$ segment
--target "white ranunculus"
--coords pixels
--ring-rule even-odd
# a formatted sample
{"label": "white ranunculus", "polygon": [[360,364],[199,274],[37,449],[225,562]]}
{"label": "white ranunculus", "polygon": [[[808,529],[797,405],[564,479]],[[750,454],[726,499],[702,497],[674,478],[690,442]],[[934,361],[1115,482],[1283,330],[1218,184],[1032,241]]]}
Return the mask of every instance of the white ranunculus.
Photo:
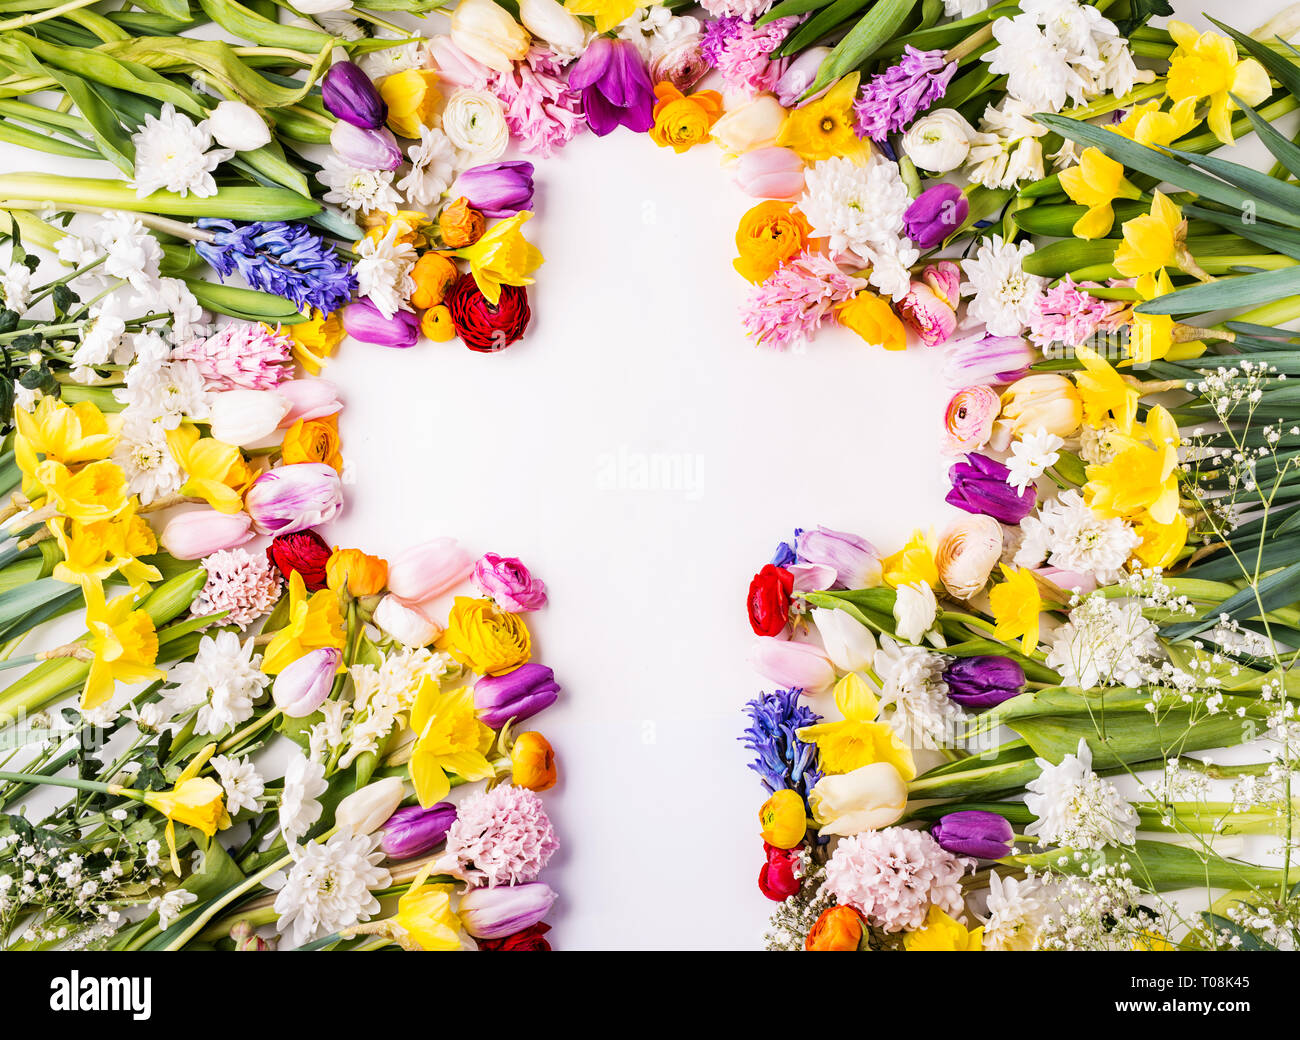
{"label": "white ranunculus", "polygon": [[475,164],[493,161],[503,154],[509,142],[509,133],[501,104],[496,97],[486,91],[459,89],[449,97],[443,113],[443,131],[457,148],[473,157]]}
{"label": "white ranunculus", "polygon": [[876,641],[871,631],[843,610],[822,608],[813,608],[810,613],[822,639],[827,655],[839,670],[845,672],[858,672],[871,666],[877,646]]}
{"label": "white ranunculus", "polygon": [[933,591],[926,582],[920,581],[898,587],[894,610],[897,637],[907,643],[918,644],[934,623],[937,609],[937,602]]}
{"label": "white ranunculus", "polygon": [[945,173],[955,169],[966,160],[975,130],[959,112],[948,107],[931,111],[913,123],[903,136],[902,143],[904,152],[918,168],[934,173]]}
{"label": "white ranunculus", "polygon": [[968,514],[953,523],[942,535],[935,553],[936,564],[941,579],[948,592],[957,599],[969,600],[984,588],[1003,551],[1003,534],[1001,524],[991,517],[981,514]]}
{"label": "white ranunculus", "polygon": [[266,122],[251,106],[239,101],[226,100],[219,103],[207,118],[207,128],[220,146],[240,152],[251,151],[262,147],[271,142],[271,134]]}

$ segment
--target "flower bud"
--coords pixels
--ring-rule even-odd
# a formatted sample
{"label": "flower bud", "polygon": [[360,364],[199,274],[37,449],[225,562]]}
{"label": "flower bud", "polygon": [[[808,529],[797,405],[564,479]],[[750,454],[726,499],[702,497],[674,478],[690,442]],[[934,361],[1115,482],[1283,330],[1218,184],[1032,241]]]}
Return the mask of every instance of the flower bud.
{"label": "flower bud", "polygon": [[253,151],[270,143],[271,133],[265,120],[250,106],[240,101],[224,100],[217,104],[207,118],[208,129],[215,141],[223,147],[233,149],[237,152]]}
{"label": "flower bud", "polygon": [[944,672],[944,680],[948,686],[950,699],[966,708],[977,711],[992,707],[1020,694],[1025,687],[1026,677],[1022,667],[1014,660],[1001,656],[976,656],[955,659]]}
{"label": "flower bud", "polygon": [[426,808],[415,806],[398,808],[382,825],[380,846],[387,856],[397,860],[413,858],[424,854],[443,842],[457,815],[456,808],[452,803],[440,802]]}
{"label": "flower bud", "polygon": [[199,559],[218,551],[239,546],[255,537],[255,533],[251,530],[252,520],[246,512],[222,513],[210,508],[200,508],[180,513],[169,520],[158,541],[176,559],[187,560]]}
{"label": "flower bud", "polygon": [[703,37],[700,32],[683,34],[666,43],[654,46],[648,65],[648,73],[653,83],[668,81],[685,94],[710,71],[710,63],[704,56],[702,47]]}
{"label": "flower bud", "polygon": [[959,112],[950,108],[939,108],[931,111],[913,123],[902,137],[902,151],[918,168],[934,173],[950,172],[965,162],[975,135],[975,130]]}
{"label": "flower bud", "polygon": [[521,0],[518,6],[520,20],[532,35],[546,42],[550,50],[563,58],[572,59],[582,52],[586,39],[586,31],[582,23],[557,0]]}
{"label": "flower bud", "polygon": [[476,938],[496,939],[508,936],[540,922],[549,911],[558,895],[544,883],[534,882],[519,885],[472,889],[461,898],[458,912],[466,932]]}
{"label": "flower bud", "polygon": [[236,952],[268,952],[274,948],[272,944],[258,935],[249,921],[245,920],[239,920],[231,927],[230,938],[234,943]]}
{"label": "flower bud", "polygon": [[334,63],[321,79],[322,101],[326,110],[339,119],[361,129],[376,129],[383,125],[387,117],[387,107],[370,78],[359,66],[350,61],[340,61]]}
{"label": "flower bud", "polygon": [[452,538],[437,538],[405,550],[390,561],[388,585],[389,591],[407,603],[421,603],[446,592],[467,579],[473,571],[474,561],[472,556]]}
{"label": "flower bud", "polygon": [[845,774],[824,776],[814,787],[809,798],[810,808],[823,836],[844,836],[887,827],[898,821],[906,810],[907,786],[898,770],[888,762],[874,762]]}
{"label": "flower bud", "polygon": [[763,840],[768,844],[781,849],[791,849],[803,842],[807,831],[807,820],[804,799],[796,792],[788,788],[774,792],[760,807],[759,818]]}
{"label": "flower bud", "polygon": [[276,676],[272,689],[273,700],[286,716],[293,718],[304,718],[314,713],[328,697],[342,660],[342,651],[332,647],[323,647],[309,652],[288,665]]}
{"label": "flower bud", "polygon": [[547,605],[547,595],[545,583],[533,577],[526,566],[519,559],[504,557],[494,553],[486,553],[475,565],[472,579],[475,586],[492,599],[502,609],[517,613],[531,612]]}
{"label": "flower bud", "polygon": [[739,156],[756,149],[775,145],[788,113],[771,94],[760,94],[754,99],[727,112],[715,122],[710,131],[711,138],[730,156]]}
{"label": "flower bud", "polygon": [[532,717],[557,701],[561,687],[555,682],[553,669],[535,662],[529,662],[501,675],[481,677],[476,683],[474,689],[475,706],[480,721],[494,729],[498,729],[513,718],[519,721]]}
{"label": "flower bud", "polygon": [[957,322],[956,311],[959,301],[960,269],[950,261],[941,261],[926,267],[919,281],[912,281],[903,300],[897,304],[899,315],[927,346],[937,346],[947,342],[955,330]]}
{"label": "flower bud", "polygon": [[275,537],[267,548],[267,558],[287,580],[294,573],[299,573],[308,591],[318,591],[326,587],[326,567],[332,552],[325,540],[314,531],[305,530]]}
{"label": "flower bud", "polygon": [[760,637],[754,641],[749,659],[750,665],[765,678],[783,688],[794,689],[813,695],[829,690],[835,683],[835,668],[820,648],[806,643],[798,643],[773,637]]}
{"label": "flower bud", "polygon": [[525,58],[530,46],[529,34],[506,11],[491,0],[460,0],[453,12],[450,21],[450,35],[453,42],[464,53],[501,73],[512,73],[512,62]]}
{"label": "flower bud", "polygon": [[835,531],[820,526],[814,529],[801,532],[798,536],[796,549],[800,563],[823,564],[835,568],[838,584],[847,589],[863,589],[881,585],[882,575],[880,555],[871,543],[857,535]]}
{"label": "flower bud", "polygon": [[990,516],[971,514],[955,520],[941,536],[934,555],[940,578],[948,592],[958,600],[970,600],[984,588],[993,569],[1001,558],[1003,546],[1002,526]]}
{"label": "flower bud", "polygon": [[736,163],[734,177],[736,184],[747,194],[756,198],[792,201],[802,195],[804,188],[804,161],[798,154],[787,148],[776,146],[770,146],[743,153]]}
{"label": "flower bud", "polygon": [[333,150],[343,161],[356,168],[367,170],[393,170],[402,164],[403,155],[391,131],[384,128],[376,129],[361,128],[341,120],[335,123],[330,135],[330,143]]}
{"label": "flower bud", "polygon": [[856,672],[871,667],[877,647],[876,640],[871,631],[843,610],[820,608],[812,608],[811,615],[823,642],[828,657],[839,670],[845,672]]}
{"label": "flower bud", "polygon": [[895,633],[898,639],[911,644],[918,644],[934,624],[937,610],[937,602],[932,588],[924,580],[898,586],[893,611],[895,622]]}
{"label": "flower bud", "polygon": [[290,410],[290,403],[276,391],[237,389],[213,394],[210,410],[210,429],[214,438],[227,444],[243,447],[265,439],[274,433]]}
{"label": "flower bud", "polygon": [[421,139],[421,128],[435,125],[437,109],[443,97],[437,86],[438,75],[435,70],[424,68],[410,68],[385,77],[379,84],[380,94],[388,108],[387,125],[396,135],[415,140]]}
{"label": "flower bud", "polygon": [[485,164],[473,167],[460,174],[450,190],[452,196],[466,198],[469,205],[490,219],[505,218],[532,207],[534,165],[530,162],[517,160]]}
{"label": "flower bud", "polygon": [[807,952],[840,952],[857,951],[863,934],[863,918],[855,908],[847,905],[830,906],[821,913],[806,937],[804,947]]}
{"label": "flower bud", "polygon": [[399,807],[404,797],[404,783],[396,777],[386,777],[374,781],[342,799],[335,810],[335,821],[338,827],[352,830],[356,834],[370,834],[386,822]]}
{"label": "flower bud", "polygon": [[472,245],[482,237],[486,229],[486,223],[483,214],[471,206],[465,197],[459,196],[441,209],[438,219],[439,233],[444,243],[451,248],[458,249]]}
{"label": "flower bud", "polygon": [[275,391],[289,402],[289,410],[280,423],[280,428],[288,428],[300,420],[308,421],[336,414],[343,409],[339,399],[337,385],[325,378],[305,377],[282,382]]}
{"label": "flower bud", "polygon": [[330,521],[342,507],[342,486],[337,472],[330,466],[320,463],[301,463],[277,467],[261,475],[245,494],[245,507],[259,533],[273,535],[291,534]]}
{"label": "flower bud", "polygon": [[405,604],[395,596],[390,594],[383,597],[375,609],[373,616],[374,623],[387,634],[407,647],[418,648],[430,645],[442,631],[441,626],[428,618],[418,609]]}
{"label": "flower bud", "polygon": [[987,515],[1003,524],[1016,525],[1033,511],[1036,503],[1036,489],[1030,484],[1021,493],[1007,483],[1009,472],[1006,466],[985,455],[971,453],[964,462],[957,463],[950,468],[949,476],[952,486],[944,501],[968,512]]}
{"label": "flower bud", "polygon": [[419,320],[414,314],[400,310],[387,318],[367,299],[363,297],[354,300],[343,309],[343,322],[348,334],[359,341],[403,349],[413,347],[419,339]]}
{"label": "flower bud", "polygon": [[973,857],[977,859],[1000,859],[1010,855],[1014,848],[1014,834],[1011,824],[1001,815],[993,812],[977,810],[964,810],[946,814],[932,826],[930,833],[942,848],[953,854]]}
{"label": "flower bud", "polygon": [[967,218],[970,208],[969,203],[961,189],[952,184],[940,183],[921,193],[905,210],[903,218],[906,234],[919,249],[926,250],[936,247],[955,232]]}
{"label": "flower bud", "polygon": [[326,585],[335,593],[345,591],[353,597],[362,597],[376,594],[384,588],[387,575],[387,563],[381,558],[369,555],[358,549],[344,549],[336,548],[326,563]]}
{"label": "flower bud", "polygon": [[526,731],[515,738],[510,754],[512,769],[512,781],[515,785],[536,792],[548,790],[558,781],[554,751],[551,745],[543,735],[535,731]]}
{"label": "flower bud", "polygon": [[977,384],[1002,384],[1012,382],[1022,377],[1037,357],[1037,351],[1022,337],[1000,337],[983,334],[964,337],[951,343],[946,350],[944,374],[945,382],[951,387],[961,387]]}

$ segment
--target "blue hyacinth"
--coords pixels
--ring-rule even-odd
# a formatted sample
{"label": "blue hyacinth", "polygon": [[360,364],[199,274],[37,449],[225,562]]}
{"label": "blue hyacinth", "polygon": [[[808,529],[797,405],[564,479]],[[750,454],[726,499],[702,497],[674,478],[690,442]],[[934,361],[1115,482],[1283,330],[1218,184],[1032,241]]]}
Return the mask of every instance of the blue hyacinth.
{"label": "blue hyacinth", "polygon": [[346,304],[355,293],[357,283],[350,264],[339,257],[332,246],[304,225],[277,221],[237,225],[230,220],[205,218],[198,221],[197,227],[215,234],[212,242],[196,242],[195,247],[200,256],[224,278],[237,271],[250,287],[284,297],[304,311],[314,308],[327,314]]}
{"label": "blue hyacinth", "polygon": [[775,551],[771,563],[777,567],[788,568],[799,561],[794,547],[797,543],[798,538],[803,529],[796,528],[793,536],[789,542],[779,542]]}
{"label": "blue hyacinth", "polygon": [[794,790],[806,799],[812,788],[823,775],[817,767],[817,750],[815,745],[804,742],[795,735],[797,729],[817,723],[821,717],[799,701],[800,691],[791,689],[762,694],[748,703],[744,710],[752,722],[739,740],[758,757],[749,765],[760,777],[765,788],[771,792],[787,788]]}

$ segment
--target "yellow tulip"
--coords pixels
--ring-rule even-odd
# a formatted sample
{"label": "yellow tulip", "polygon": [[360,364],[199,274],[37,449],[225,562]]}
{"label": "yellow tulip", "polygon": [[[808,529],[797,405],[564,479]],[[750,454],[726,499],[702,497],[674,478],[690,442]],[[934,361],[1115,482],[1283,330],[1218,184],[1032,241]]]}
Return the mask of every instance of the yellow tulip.
{"label": "yellow tulip", "polygon": [[187,478],[181,489],[182,494],[202,498],[220,513],[233,513],[241,511],[243,493],[252,482],[255,475],[239,448],[210,437],[202,437],[194,424],[183,423],[166,434],[169,450]]}
{"label": "yellow tulip", "polygon": [[300,573],[295,570],[289,578],[289,611],[287,624],[273,636],[263,656],[262,671],[269,675],[277,674],[289,665],[311,651],[327,647],[340,649],[344,646],[345,636],[337,595],[328,589],[321,589],[308,596],[305,583]]}
{"label": "yellow tulip", "polygon": [[166,673],[155,666],[159,645],[154,623],[146,611],[133,609],[134,597],[128,594],[107,603],[102,588],[96,583],[88,583],[83,588],[86,604],[86,622],[89,635],[88,648],[93,656],[80,701],[81,710],[92,710],[111,698],[116,682],[137,683],[165,678]]}
{"label": "yellow tulip", "polygon": [[1037,431],[1049,432],[1064,438],[1070,437],[1078,432],[1082,421],[1082,407],[1079,395],[1069,379],[1059,373],[1035,373],[1019,379],[1003,392],[998,422],[1014,437]]}
{"label": "yellow tulip", "polygon": [[950,916],[937,905],[931,905],[922,928],[906,934],[903,939],[905,951],[982,951],[983,926],[970,930]]}
{"label": "yellow tulip", "polygon": [[1167,96],[1176,102],[1208,100],[1207,126],[1223,144],[1234,144],[1230,114],[1237,108],[1232,99],[1234,95],[1249,106],[1258,106],[1271,95],[1272,89],[1267,71],[1255,58],[1240,59],[1234,41],[1211,31],[1198,34],[1188,23],[1176,20],[1168,23],[1166,27],[1177,46],[1171,57],[1166,86]]}
{"label": "yellow tulip", "polygon": [[427,884],[427,879],[432,868],[426,865],[416,877],[406,893],[399,898],[397,913],[389,920],[401,930],[396,940],[405,948],[426,951],[454,951],[461,947],[461,926],[459,916],[451,909],[451,896],[455,887],[449,884]]}
{"label": "yellow tulip", "polygon": [[485,755],[494,743],[494,732],[476,717],[471,687],[444,692],[435,680],[427,677],[422,681],[411,710],[410,728],[416,735],[409,764],[410,774],[421,806],[427,808],[445,798],[451,787],[447,773],[452,773],[470,782],[492,778],[496,771]]}
{"label": "yellow tulip", "polygon": [[1032,571],[1021,566],[1012,570],[1002,563],[1001,568],[1005,581],[994,586],[989,593],[991,608],[996,624],[994,635],[999,641],[1020,638],[1022,654],[1031,655],[1038,644],[1041,622],[1042,602],[1037,582]]}
{"label": "yellow tulip", "polygon": [[775,792],[764,802],[759,811],[762,838],[767,843],[781,849],[792,849],[804,840],[807,830],[807,818],[805,804],[801,795],[790,789],[783,789]]}
{"label": "yellow tulip", "polygon": [[565,0],[564,6],[571,14],[593,18],[597,32],[603,34],[608,32],[626,20],[640,8],[650,6],[658,0]]}
{"label": "yellow tulip", "polygon": [[1061,186],[1073,202],[1086,206],[1088,210],[1074,225],[1072,230],[1075,237],[1085,239],[1102,238],[1110,232],[1114,221],[1113,201],[1118,198],[1137,199],[1141,194],[1140,190],[1125,178],[1123,165],[1108,157],[1097,148],[1089,147],[1082,152],[1078,165],[1061,171],[1059,178]]}
{"label": "yellow tulip", "polygon": [[543,257],[539,249],[527,241],[520,229],[522,224],[532,217],[532,212],[522,211],[494,225],[474,243],[450,254],[467,260],[479,289],[488,302],[494,305],[499,301],[501,285],[523,286],[533,284],[534,279],[528,276],[543,263]]}
{"label": "yellow tulip", "polygon": [[853,105],[859,82],[859,73],[855,72],[840,79],[821,97],[791,112],[782,126],[776,144],[790,149],[810,163],[837,156],[862,163],[870,156],[870,144],[859,138],[854,128],[856,120]]}
{"label": "yellow tulip", "polygon": [[385,77],[378,84],[378,90],[388,108],[387,125],[397,135],[405,138],[420,139],[422,127],[433,126],[442,95],[438,89],[438,72],[428,68],[410,68]]}

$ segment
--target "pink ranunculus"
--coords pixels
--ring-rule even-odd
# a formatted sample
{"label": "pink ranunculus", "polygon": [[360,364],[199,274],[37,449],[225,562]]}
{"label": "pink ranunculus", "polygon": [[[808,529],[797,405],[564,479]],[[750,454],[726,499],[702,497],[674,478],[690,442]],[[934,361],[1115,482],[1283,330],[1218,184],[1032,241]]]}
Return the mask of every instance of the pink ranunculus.
{"label": "pink ranunculus", "polygon": [[337,385],[328,380],[320,378],[299,378],[280,384],[276,391],[290,402],[290,410],[280,424],[281,428],[287,428],[299,420],[309,421],[338,413],[343,407],[339,399]]}
{"label": "pink ranunculus", "polygon": [[503,557],[494,553],[486,553],[475,565],[472,577],[473,583],[486,595],[492,598],[503,610],[519,613],[541,609],[547,602],[546,584],[531,575],[527,567],[517,558]]}
{"label": "pink ranunculus", "polygon": [[448,591],[469,577],[474,567],[473,557],[452,538],[441,537],[425,542],[404,551],[389,561],[388,587],[390,592],[409,605],[423,603]]}
{"label": "pink ranunculus", "polygon": [[1000,396],[989,387],[981,384],[957,391],[946,406],[944,420],[944,453],[951,455],[959,455],[982,448],[989,442],[1000,408]]}
{"label": "pink ranunculus", "polygon": [[956,329],[956,311],[959,301],[960,271],[951,261],[942,261],[926,268],[920,281],[912,281],[906,298],[898,304],[898,310],[905,323],[912,328],[927,346],[937,346],[946,343]]}
{"label": "pink ranunculus", "polygon": [[807,694],[814,695],[827,691],[834,685],[836,676],[834,666],[822,649],[814,645],[771,637],[760,637],[755,640],[749,659],[751,666],[765,678],[783,688],[798,689]]}
{"label": "pink ranunculus", "polygon": [[804,161],[799,155],[787,148],[776,146],[753,149],[740,156],[735,169],[735,182],[747,194],[755,198],[783,200],[788,201],[798,198],[804,191]]}

